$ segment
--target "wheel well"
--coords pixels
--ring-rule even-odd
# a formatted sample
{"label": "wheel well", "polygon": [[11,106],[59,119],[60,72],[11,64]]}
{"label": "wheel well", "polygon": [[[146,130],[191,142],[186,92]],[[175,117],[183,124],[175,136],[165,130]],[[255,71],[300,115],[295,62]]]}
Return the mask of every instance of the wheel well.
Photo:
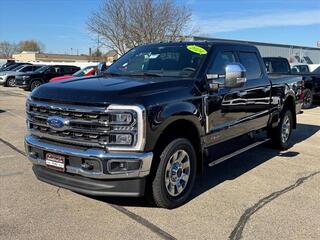
{"label": "wheel well", "polygon": [[296,126],[296,104],[294,98],[292,96],[288,96],[284,103],[283,111],[284,110],[290,110],[292,112],[293,122],[293,127],[295,130]]}
{"label": "wheel well", "polygon": [[183,137],[188,139],[192,144],[195,150],[197,157],[197,169],[198,173],[202,173],[202,153],[201,142],[200,138],[199,133],[195,125],[191,122],[187,120],[178,120],[171,123],[169,124],[162,133],[156,143],[154,148],[155,154],[155,155],[159,156],[164,148],[166,147],[166,145],[174,139],[178,137]]}

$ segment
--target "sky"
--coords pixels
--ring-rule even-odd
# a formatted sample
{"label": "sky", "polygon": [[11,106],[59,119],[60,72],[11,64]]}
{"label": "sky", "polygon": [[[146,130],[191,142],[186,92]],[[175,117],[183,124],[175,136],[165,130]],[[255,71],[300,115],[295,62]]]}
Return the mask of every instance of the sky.
{"label": "sky", "polygon": [[[320,0],[204,0],[175,0],[177,4],[185,5],[192,11],[192,19],[190,25],[190,29],[196,30],[196,35],[201,36],[232,39],[311,46],[315,47],[320,38]],[[44,44],[46,53],[67,53],[71,54],[82,53],[87,54],[90,46],[94,50],[97,46],[97,38],[88,32],[86,23],[91,14],[99,8],[102,0],[0,0],[0,41],[6,40],[13,42],[29,39],[35,39]]]}

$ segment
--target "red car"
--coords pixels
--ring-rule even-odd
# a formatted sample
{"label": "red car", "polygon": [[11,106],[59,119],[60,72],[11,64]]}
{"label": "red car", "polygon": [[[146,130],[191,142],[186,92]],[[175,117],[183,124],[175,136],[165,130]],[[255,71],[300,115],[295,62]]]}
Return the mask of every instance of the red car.
{"label": "red car", "polygon": [[97,67],[95,66],[87,66],[89,67],[85,67],[85,68],[78,71],[72,75],[67,75],[53,78],[48,82],[55,82],[65,80],[72,79],[78,77],[90,76],[94,75],[97,69]]}

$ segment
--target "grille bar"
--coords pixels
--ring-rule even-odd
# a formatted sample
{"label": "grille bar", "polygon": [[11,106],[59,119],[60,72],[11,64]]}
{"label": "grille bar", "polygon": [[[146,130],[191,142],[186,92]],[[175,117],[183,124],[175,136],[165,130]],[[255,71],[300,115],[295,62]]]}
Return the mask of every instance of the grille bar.
{"label": "grille bar", "polygon": [[[80,145],[101,147],[106,144],[109,140],[110,127],[108,123],[109,119],[108,113],[106,112],[106,108],[75,106],[41,102],[36,102],[28,100],[27,105],[27,111],[28,127],[31,133],[39,137],[60,142]],[[64,118],[68,121],[68,126],[62,130],[52,128],[48,125],[47,120],[51,116],[56,116]]]}

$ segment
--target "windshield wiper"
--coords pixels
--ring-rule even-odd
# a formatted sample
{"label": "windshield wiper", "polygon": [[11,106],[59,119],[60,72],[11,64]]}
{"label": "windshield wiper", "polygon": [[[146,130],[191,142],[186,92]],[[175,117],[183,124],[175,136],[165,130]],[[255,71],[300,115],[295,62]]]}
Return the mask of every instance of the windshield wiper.
{"label": "windshield wiper", "polygon": [[150,76],[159,77],[163,77],[163,75],[158,73],[146,72],[135,72],[137,73],[128,74],[128,76]]}

